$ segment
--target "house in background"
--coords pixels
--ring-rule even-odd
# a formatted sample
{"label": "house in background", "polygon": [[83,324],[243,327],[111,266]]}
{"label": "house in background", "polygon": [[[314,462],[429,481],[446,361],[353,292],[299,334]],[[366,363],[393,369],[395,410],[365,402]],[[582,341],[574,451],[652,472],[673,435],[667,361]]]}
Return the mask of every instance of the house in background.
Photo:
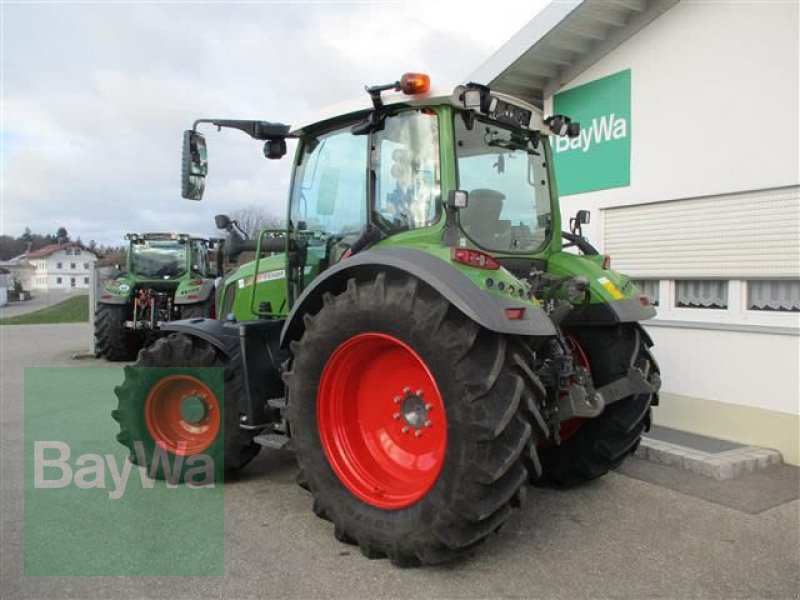
{"label": "house in background", "polygon": [[[96,253],[86,248],[81,243],[52,244],[27,253],[22,257],[33,269],[30,279],[30,287],[25,289],[51,291],[60,289],[67,290],[79,288],[86,289],[90,288],[91,274],[98,257]],[[26,282],[22,281],[24,289]]]}

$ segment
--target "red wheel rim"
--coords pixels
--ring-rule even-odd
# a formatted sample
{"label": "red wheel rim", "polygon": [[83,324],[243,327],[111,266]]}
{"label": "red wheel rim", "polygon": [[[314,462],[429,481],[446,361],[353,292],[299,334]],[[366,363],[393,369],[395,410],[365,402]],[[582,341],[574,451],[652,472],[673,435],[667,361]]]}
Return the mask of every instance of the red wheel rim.
{"label": "red wheel rim", "polygon": [[334,472],[349,491],[366,503],[384,509],[399,509],[412,505],[423,497],[436,482],[444,461],[447,441],[447,427],[444,404],[434,378],[425,363],[413,349],[395,337],[380,333],[363,333],[350,338],[336,349],[324,369],[317,394],[317,412],[318,428],[323,449]]}
{"label": "red wheel rim", "polygon": [[197,378],[187,375],[171,375],[160,379],[151,390],[145,402],[145,423],[156,444],[175,455],[190,455],[202,452],[213,444],[219,432],[221,419],[218,400],[210,388]]}

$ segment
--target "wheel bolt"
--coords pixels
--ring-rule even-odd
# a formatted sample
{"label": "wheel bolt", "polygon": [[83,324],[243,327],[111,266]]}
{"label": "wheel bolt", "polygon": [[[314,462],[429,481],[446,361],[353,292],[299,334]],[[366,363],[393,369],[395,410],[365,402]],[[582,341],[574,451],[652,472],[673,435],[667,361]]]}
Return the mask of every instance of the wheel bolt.
{"label": "wheel bolt", "polygon": [[401,416],[400,413],[394,413],[393,415],[393,419],[397,420],[400,419]]}
{"label": "wheel bolt", "polygon": [[421,437],[422,435],[422,431],[420,430],[416,430],[415,432],[415,436],[417,437]]}
{"label": "wheel bolt", "polygon": [[407,386],[403,388],[403,393],[407,395],[411,393],[411,388]]}
{"label": "wheel bolt", "polygon": [[427,404],[425,404],[425,406],[426,410],[430,411],[433,407],[433,405],[429,403]]}
{"label": "wheel bolt", "polygon": [[423,391],[422,389],[418,389],[416,392],[416,395],[420,397],[424,396],[423,395]]}
{"label": "wheel bolt", "polygon": [[431,427],[432,424],[430,420],[426,420],[424,424],[425,427],[427,428]]}
{"label": "wheel bolt", "polygon": [[399,396],[395,396],[393,399],[393,402],[397,404],[399,404],[401,402],[401,398]]}
{"label": "wheel bolt", "polygon": [[405,426],[401,429],[402,433],[407,433],[409,432],[409,428],[406,426]]}

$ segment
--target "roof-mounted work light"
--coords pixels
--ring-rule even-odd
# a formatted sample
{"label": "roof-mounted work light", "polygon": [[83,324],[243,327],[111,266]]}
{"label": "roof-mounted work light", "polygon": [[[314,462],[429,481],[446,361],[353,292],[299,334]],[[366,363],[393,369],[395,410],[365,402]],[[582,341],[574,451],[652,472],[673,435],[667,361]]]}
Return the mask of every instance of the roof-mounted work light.
{"label": "roof-mounted work light", "polygon": [[572,138],[578,137],[580,134],[580,125],[578,122],[574,122],[568,117],[564,115],[553,115],[543,120],[550,129],[553,134],[559,136],[566,136]]}

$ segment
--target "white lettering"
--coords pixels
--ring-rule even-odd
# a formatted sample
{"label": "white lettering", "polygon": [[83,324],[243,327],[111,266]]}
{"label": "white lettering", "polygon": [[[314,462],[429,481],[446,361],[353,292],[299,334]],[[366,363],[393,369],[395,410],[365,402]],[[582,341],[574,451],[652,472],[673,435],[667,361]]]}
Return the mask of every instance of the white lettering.
{"label": "white lettering", "polygon": [[614,125],[613,131],[612,135],[613,139],[621,139],[627,137],[627,122],[623,119],[617,119]]}
{"label": "white lettering", "polygon": [[[79,489],[105,488],[105,462],[102,456],[95,454],[85,454],[78,457],[75,464],[83,468],[76,470],[74,477],[75,484]],[[85,467],[86,463],[91,463]]]}
{"label": "white lettering", "polygon": [[623,118],[617,118],[615,113],[604,115],[593,119],[589,125],[581,128],[580,134],[577,138],[554,137],[555,153],[579,149],[584,153],[588,152],[591,147],[608,141],[622,139],[627,137],[627,120]]}
{"label": "white lettering", "polygon": [[[170,455],[158,444],[156,444],[149,472],[150,478],[155,478],[158,471],[158,467],[160,463],[167,488],[174,488],[178,486],[179,480],[183,465],[184,458],[183,454],[178,454],[175,458],[173,466],[169,464]],[[179,443],[178,446],[179,451],[185,449],[185,444]]]}
{"label": "white lettering", "polygon": [[121,498],[125,491],[130,475],[132,467],[132,461],[123,458],[123,463],[122,472],[119,470],[114,456],[109,454],[106,459],[114,486],[113,490],[109,492],[109,499],[114,500]]}
{"label": "white lettering", "polygon": [[[184,484],[189,487],[195,488],[200,487],[215,487],[214,482],[214,461],[210,456],[203,454],[190,456],[186,462],[186,466],[193,467],[186,470],[184,477]],[[202,479],[197,481],[193,478],[198,475],[203,475]],[[202,461],[202,465],[194,466],[198,461]]]}
{"label": "white lettering", "polygon": [[[51,442],[45,441],[36,441],[34,444],[34,488],[57,489],[65,487],[69,484],[72,478],[72,469],[66,462],[70,456],[70,450],[66,443],[55,441]],[[58,479],[44,479],[44,470],[46,467],[61,469],[61,477]],[[44,459],[44,451],[48,449],[59,451],[59,457],[55,459]]]}

